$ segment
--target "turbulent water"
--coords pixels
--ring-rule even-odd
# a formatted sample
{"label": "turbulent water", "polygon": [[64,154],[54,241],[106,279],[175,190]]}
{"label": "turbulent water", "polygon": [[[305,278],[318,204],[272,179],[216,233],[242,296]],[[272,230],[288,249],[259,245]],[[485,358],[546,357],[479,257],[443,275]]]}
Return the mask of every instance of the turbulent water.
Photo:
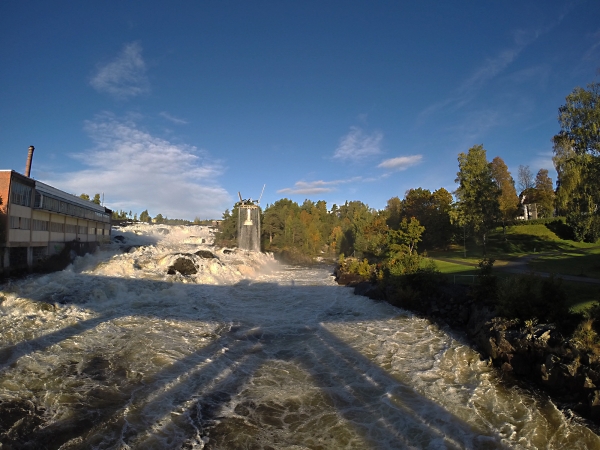
{"label": "turbulent water", "polygon": [[[80,258],[65,271],[26,279],[4,285],[0,297],[0,441],[4,448],[120,449],[393,449],[600,448],[600,439],[576,420],[566,418],[549,400],[506,386],[495,371],[462,341],[426,321],[389,305],[352,294],[351,290],[335,285],[328,268],[302,268],[279,265],[268,255],[210,248],[211,237],[208,228],[190,227],[153,228],[148,226],[121,230],[124,244],[135,245],[124,253],[115,249]],[[180,258],[191,261],[191,274],[185,276],[173,269]]]}

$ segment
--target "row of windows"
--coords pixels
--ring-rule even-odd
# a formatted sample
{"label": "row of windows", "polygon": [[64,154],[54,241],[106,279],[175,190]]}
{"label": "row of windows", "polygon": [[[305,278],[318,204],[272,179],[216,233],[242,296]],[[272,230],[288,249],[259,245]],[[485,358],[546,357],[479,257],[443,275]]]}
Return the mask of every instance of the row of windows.
{"label": "row of windows", "polygon": [[13,182],[11,186],[11,202],[14,204],[30,207],[31,203],[31,198],[32,188],[17,182]]}
{"label": "row of windows", "polygon": [[35,219],[33,219],[33,231],[48,231],[48,226],[49,222]]}
{"label": "row of windows", "polygon": [[59,212],[63,214],[89,219],[104,222],[110,222],[110,216],[109,214],[91,210],[71,203],[43,195],[39,192],[36,192],[35,198],[34,207],[44,209],[50,211]]}
{"label": "row of windows", "polygon": [[10,216],[10,228],[15,229],[30,230],[33,224],[33,231],[48,231],[61,233],[109,235],[109,229],[89,227],[79,225],[51,222],[34,219],[32,219],[14,216]]}
{"label": "row of windows", "polygon": [[30,230],[31,223],[31,219],[27,218],[20,217],[14,216],[10,216],[10,221],[9,225],[11,229],[15,229]]}

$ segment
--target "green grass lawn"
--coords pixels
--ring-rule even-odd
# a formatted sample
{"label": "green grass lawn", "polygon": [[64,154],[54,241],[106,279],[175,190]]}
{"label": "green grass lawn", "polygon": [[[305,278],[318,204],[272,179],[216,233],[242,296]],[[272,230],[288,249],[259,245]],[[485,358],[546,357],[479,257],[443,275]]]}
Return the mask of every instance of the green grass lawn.
{"label": "green grass lawn", "polygon": [[[488,234],[487,256],[496,259],[494,266],[498,268],[510,261],[526,255],[541,253],[538,257],[529,261],[529,268],[534,271],[594,278],[600,278],[600,243],[593,244],[578,242],[566,239],[560,225],[533,224],[535,225],[524,225],[508,226],[504,235],[501,226]],[[472,279],[463,275],[477,275],[477,267],[472,266],[483,258],[483,246],[473,238],[466,238],[466,256],[462,241],[445,250],[428,251],[428,256],[434,260],[439,271],[447,276],[449,281],[464,284],[472,284]],[[568,294],[570,308],[576,312],[583,312],[595,302],[600,303],[600,285],[564,281],[563,286]],[[498,277],[503,278],[517,275],[495,271]],[[439,258],[452,260],[452,262],[439,260]]]}
{"label": "green grass lawn", "polygon": [[592,249],[563,251],[559,253],[541,255],[533,260],[529,261],[529,266],[532,270],[551,273],[596,278],[600,278],[600,248],[594,248]]}

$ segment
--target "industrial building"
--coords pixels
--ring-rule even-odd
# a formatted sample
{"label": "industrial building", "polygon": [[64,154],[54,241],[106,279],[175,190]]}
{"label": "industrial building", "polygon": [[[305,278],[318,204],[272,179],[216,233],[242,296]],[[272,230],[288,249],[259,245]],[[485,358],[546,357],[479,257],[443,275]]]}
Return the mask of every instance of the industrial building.
{"label": "industrial building", "polygon": [[95,250],[100,244],[110,241],[111,221],[111,210],[33,179],[30,175],[34,147],[30,146],[24,175],[12,170],[0,170],[0,274],[6,274],[14,270],[33,269],[66,250],[73,250],[79,254]]}

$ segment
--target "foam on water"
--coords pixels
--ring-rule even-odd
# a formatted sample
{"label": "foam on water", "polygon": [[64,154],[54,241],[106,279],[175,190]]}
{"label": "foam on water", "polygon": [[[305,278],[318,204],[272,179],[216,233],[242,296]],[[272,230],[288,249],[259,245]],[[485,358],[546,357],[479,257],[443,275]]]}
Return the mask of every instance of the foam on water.
{"label": "foam on water", "polygon": [[[271,255],[213,248],[211,230],[203,227],[163,227],[141,225],[116,231],[126,252],[121,254],[117,246],[79,259],[65,271],[29,278],[3,286],[0,308],[0,413],[16,418],[0,439],[58,448],[159,448],[299,448],[600,448],[598,437],[575,420],[566,420],[550,401],[502,385],[495,370],[486,365],[466,344],[427,321],[384,303],[353,295],[351,290],[335,285],[328,267],[304,268],[279,265]],[[167,273],[178,257],[192,261],[196,274]]]}

